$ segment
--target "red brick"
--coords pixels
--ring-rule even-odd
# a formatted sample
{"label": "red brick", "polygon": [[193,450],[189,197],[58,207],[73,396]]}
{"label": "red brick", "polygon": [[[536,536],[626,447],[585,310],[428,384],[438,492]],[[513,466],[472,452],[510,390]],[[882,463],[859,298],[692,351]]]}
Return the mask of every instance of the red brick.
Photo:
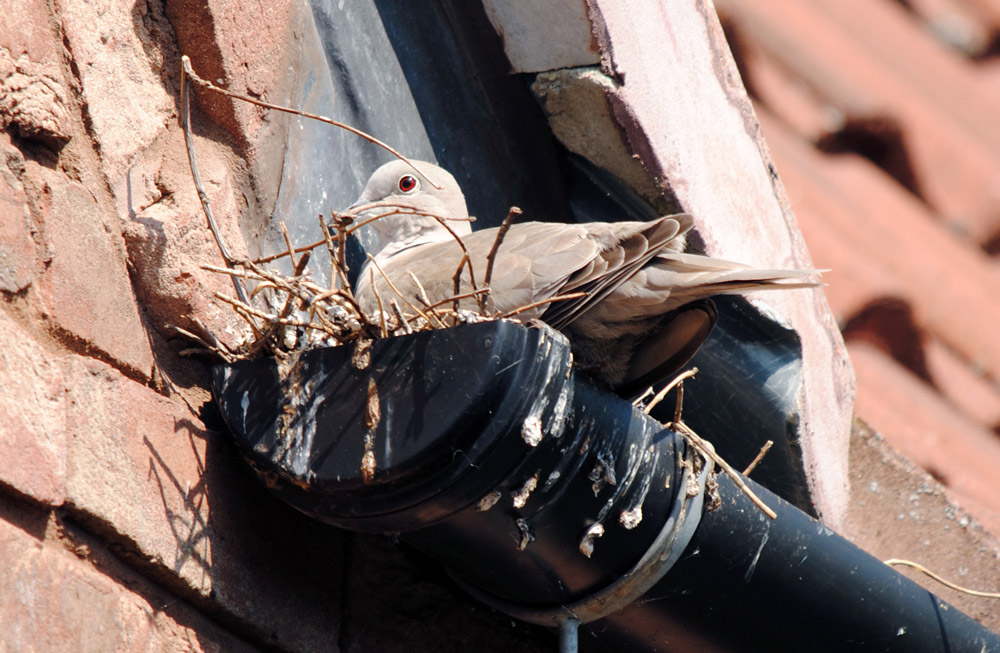
{"label": "red brick", "polygon": [[928,471],[946,486],[954,500],[972,514],[994,534],[1000,534],[1000,494],[997,489],[995,469],[1000,468],[1000,439],[954,409],[933,388],[919,380],[879,350],[867,344],[849,342],[848,347],[858,380],[856,414],[872,426],[898,451]]}
{"label": "red brick", "polygon": [[17,149],[11,146],[8,134],[0,132],[0,155],[6,162],[0,165],[0,215],[5,216],[0,222],[0,291],[15,294],[25,290],[39,275],[41,263],[36,251],[36,244],[33,237],[36,231],[31,215],[28,199],[23,186],[14,171],[24,165],[24,160]]}
{"label": "red brick", "polygon": [[209,431],[184,403],[166,398],[94,359],[76,357],[66,363],[67,415],[66,503],[75,516],[104,537],[119,542],[132,560],[151,573],[169,580],[171,586],[217,606],[277,646],[302,650],[328,649],[336,646],[340,595],[340,536],[335,530],[306,518],[268,496],[233,450],[226,433]]}
{"label": "red brick", "polygon": [[57,60],[37,61],[31,59],[31,54],[14,55],[0,46],[0,127],[28,139],[38,140],[57,147],[70,140],[68,103],[70,92],[62,82],[61,68]]}
{"label": "red brick", "polygon": [[[289,0],[244,2],[233,0],[181,0],[165,4],[181,52],[190,56],[195,72],[206,80],[221,80],[233,91],[280,103],[290,81],[285,78],[286,47],[302,36],[292,37],[292,29],[302,29],[296,14],[298,5]],[[265,112],[257,107],[209,93],[199,92],[198,101],[218,124],[224,126],[243,146],[250,146],[247,155],[253,161],[256,147],[267,146],[255,137],[263,125]]]}
{"label": "red brick", "polygon": [[0,129],[8,129],[26,138],[61,143],[69,139],[70,135],[68,104],[71,93],[66,86],[63,76],[60,44],[49,23],[49,10],[47,4],[39,0],[0,0]]}
{"label": "red brick", "polygon": [[[1000,149],[1000,132],[996,128],[996,116],[1000,108],[1000,88],[982,83],[981,66],[928,32],[901,3],[878,0],[820,0],[825,15],[838,23],[869,51],[873,60],[877,60],[915,92],[936,114],[966,133],[986,150],[996,154]],[[990,30],[991,38],[995,39],[1000,29],[1000,0],[955,0],[979,27]],[[1000,196],[996,184],[983,188],[995,202]],[[905,113],[905,98],[895,98],[894,110]],[[1000,213],[995,210],[993,228],[1000,226]],[[924,135],[918,131],[912,137],[919,138]],[[932,165],[927,172],[933,173]]]}
{"label": "red brick", "polygon": [[[115,189],[119,199],[127,198],[130,204],[119,207],[120,214],[131,214],[123,233],[134,287],[151,326],[172,338],[168,326],[178,326],[193,330],[189,320],[196,318],[223,342],[234,345],[247,326],[231,309],[214,299],[215,291],[234,297],[234,287],[229,277],[204,270],[202,265],[224,266],[224,261],[210,231],[193,183],[180,130],[172,130],[157,146],[144,151],[128,176],[128,188]],[[193,137],[199,153],[199,170],[218,226],[231,256],[247,258],[247,249],[240,227],[242,203],[237,204],[238,189],[231,170],[235,164],[226,154],[226,148],[208,139]]]}
{"label": "red brick", "polygon": [[1000,386],[976,370],[933,335],[914,322],[911,307],[899,299],[884,298],[875,300],[847,321],[843,328],[844,337],[849,342],[861,341],[877,347],[906,367],[916,376],[928,383],[958,410],[985,429],[1000,432]]}
{"label": "red brick", "polygon": [[843,325],[842,332],[847,341],[860,341],[869,343],[881,349],[920,378],[930,382],[930,375],[924,349],[924,342],[932,337],[914,320],[912,307],[903,300],[892,297],[883,297],[872,301]]}
{"label": "red brick", "polygon": [[984,24],[988,25],[995,33],[1000,32],[1000,0],[955,0],[961,3],[965,7],[967,7],[969,12],[975,14]]}
{"label": "red brick", "polygon": [[[817,0],[814,5],[819,13],[829,21],[828,27],[845,33],[867,52],[873,63],[885,67],[919,96],[937,106],[942,113],[975,132],[995,132],[989,105],[977,105],[969,100],[977,95],[975,68],[969,60],[930,36],[926,30],[902,4],[877,0]],[[998,143],[996,135],[988,135],[987,143]]]}
{"label": "red brick", "polygon": [[0,435],[0,482],[38,501],[51,505],[61,505],[65,495],[65,379],[59,366],[52,361],[49,353],[36,343],[29,334],[0,311],[0,343],[5,343],[0,352]]}
{"label": "red brick", "polygon": [[62,36],[74,63],[73,69],[79,77],[80,99],[86,106],[90,135],[96,140],[105,178],[111,183],[125,174],[134,156],[154,141],[174,116],[174,99],[164,87],[160,72],[164,62],[156,37],[148,31],[155,19],[147,20],[146,5],[131,5],[110,0],[83,2],[60,0],[53,4],[62,26]]}
{"label": "red brick", "polygon": [[94,196],[86,187],[38,164],[28,162],[27,171],[36,208],[36,218],[41,225],[51,262],[39,284],[40,308],[58,336],[72,346],[82,343],[83,350],[95,350],[129,374],[141,378],[150,378],[153,356],[136,304],[125,263],[124,245],[117,233],[109,234],[103,223],[102,210]]}
{"label": "red brick", "polygon": [[14,59],[28,53],[30,59],[39,62],[57,62],[61,55],[59,43],[52,32],[49,22],[49,8],[46,0],[0,0],[0,50],[7,50]]}
{"label": "red brick", "polygon": [[[200,615],[185,604],[103,556],[102,568],[118,576],[110,576],[68,550],[53,535],[56,526],[51,520],[47,525],[36,517],[24,518],[8,506],[2,506],[0,513],[0,591],[0,651],[248,651],[254,649]],[[13,516],[19,525],[8,521]]]}

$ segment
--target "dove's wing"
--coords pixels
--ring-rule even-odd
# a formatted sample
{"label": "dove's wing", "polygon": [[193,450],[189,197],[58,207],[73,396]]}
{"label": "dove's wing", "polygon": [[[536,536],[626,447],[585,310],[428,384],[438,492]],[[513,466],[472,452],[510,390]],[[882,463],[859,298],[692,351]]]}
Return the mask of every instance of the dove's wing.
{"label": "dove's wing", "polygon": [[[533,222],[514,225],[507,233],[499,248],[490,285],[499,310],[503,312],[513,310],[534,302],[547,300],[561,293],[570,276],[590,263],[600,253],[600,244],[588,237],[587,230],[581,225],[575,225]],[[486,258],[495,241],[497,229],[475,232],[464,240],[467,246],[473,245],[480,254],[473,257],[482,262],[477,264],[478,281],[482,282],[486,267]],[[545,309],[544,305],[535,314],[540,315]],[[523,293],[530,288],[530,298]]]}
{"label": "dove's wing", "polygon": [[583,226],[588,230],[588,238],[597,242],[601,248],[598,255],[568,278],[561,290],[563,294],[585,292],[584,296],[578,299],[562,301],[552,305],[542,317],[545,321],[556,328],[562,328],[577,320],[600,304],[603,300],[616,291],[662,252],[683,247],[683,241],[679,238],[692,226],[693,220],[687,213],[662,218],[648,223],[629,222],[613,223],[591,223]]}
{"label": "dove's wing", "polygon": [[[689,216],[676,216],[649,223],[594,223],[588,224],[524,223],[514,225],[507,233],[498,251],[491,281],[491,297],[496,309],[503,313],[566,293],[585,292],[585,297],[561,301],[521,314],[522,318],[541,317],[554,328],[565,327],[592,308],[672,243],[691,225]],[[433,304],[454,295],[454,277],[463,256],[463,249],[451,239],[404,249],[377,262],[398,291],[410,302],[418,290],[410,275],[416,276]],[[462,242],[469,253],[478,284],[483,286],[488,254],[495,241],[497,229],[486,229],[464,236]],[[396,294],[370,265],[362,273],[358,289],[358,300],[370,310],[374,305],[370,281],[375,280],[375,290],[383,301]],[[461,292],[471,291],[466,270],[462,275]],[[465,300],[464,307],[474,306],[474,300]]]}
{"label": "dove's wing", "polygon": [[[582,226],[545,223],[524,223],[513,226],[506,235],[498,252],[491,281],[491,300],[498,311],[503,313],[556,296],[570,276],[598,255],[600,246]],[[412,276],[418,279],[432,304],[454,296],[454,277],[464,254],[462,247],[452,239],[407,248],[384,258],[375,258],[382,270],[406,301],[412,302],[419,289]],[[367,311],[376,308],[375,292],[384,303],[397,295],[374,266],[368,265],[361,273],[356,294],[359,301]],[[487,258],[496,238],[497,229],[487,229],[464,236],[461,241],[469,253],[478,286],[482,287],[487,265]],[[460,292],[465,293],[471,290],[468,272],[466,268],[462,273]],[[544,310],[543,306],[536,310],[523,314],[522,318],[538,317]],[[462,301],[463,308],[475,307],[475,299]]]}

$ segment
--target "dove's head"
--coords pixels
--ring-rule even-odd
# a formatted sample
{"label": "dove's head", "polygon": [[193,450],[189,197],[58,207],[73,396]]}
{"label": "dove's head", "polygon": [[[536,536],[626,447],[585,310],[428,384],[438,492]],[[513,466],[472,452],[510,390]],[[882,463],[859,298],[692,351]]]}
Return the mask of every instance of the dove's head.
{"label": "dove's head", "polygon": [[459,237],[471,233],[470,221],[464,196],[458,183],[450,173],[434,164],[414,160],[412,166],[402,160],[395,160],[380,167],[369,179],[360,197],[347,211],[357,214],[356,223],[380,215],[385,216],[367,223],[378,241],[371,248],[373,254],[384,252],[388,246],[396,250],[412,244],[451,239],[448,227]]}

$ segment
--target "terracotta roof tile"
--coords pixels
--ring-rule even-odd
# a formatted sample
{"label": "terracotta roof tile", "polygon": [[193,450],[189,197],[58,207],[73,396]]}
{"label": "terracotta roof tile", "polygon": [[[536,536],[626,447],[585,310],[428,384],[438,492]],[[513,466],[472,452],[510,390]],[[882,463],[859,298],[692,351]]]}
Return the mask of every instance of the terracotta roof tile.
{"label": "terracotta roof tile", "polygon": [[1000,31],[1000,0],[955,0],[980,20],[988,24],[993,30]]}
{"label": "terracotta roof tile", "polygon": [[936,338],[929,338],[924,344],[924,351],[930,378],[937,390],[956,407],[977,422],[995,433],[1000,434],[1000,387],[977,370],[971,367],[951,350]]}
{"label": "terracotta roof tile", "polygon": [[[827,295],[836,314],[842,321],[879,296],[897,295],[913,306],[918,321],[970,361],[986,369],[995,378],[1000,379],[1000,342],[996,329],[1000,319],[1000,268],[982,251],[959,238],[930,216],[923,206],[867,161],[854,155],[823,156],[790,134],[763,109],[758,114],[779,172],[788,187],[790,198],[817,267],[829,267]],[[826,252],[840,250],[827,260]]]}
{"label": "terracotta roof tile", "polygon": [[[976,67],[928,35],[913,18],[892,3],[872,0],[827,0],[811,3],[783,0],[747,2],[719,0],[741,51],[758,47],[763,53],[743,62],[750,87],[755,88],[757,71],[751,64],[772,65],[812,91],[817,101],[838,111],[843,116],[838,126],[831,123],[826,134],[802,134],[830,149],[865,148],[875,161],[886,155],[888,170],[925,200],[932,209],[981,244],[991,241],[1000,229],[1000,130],[995,129],[995,116],[1000,114],[999,97],[980,82]],[[770,108],[782,116],[784,97],[759,97]],[[761,82],[762,91],[775,87]]]}
{"label": "terracotta roof tile", "polygon": [[930,385],[957,410],[985,429],[1000,433],[1000,387],[969,364],[932,334],[925,331],[915,322],[910,306],[899,299],[885,298],[873,302],[845,323],[842,333],[848,343],[864,343],[877,347],[909,370],[914,375]]}
{"label": "terracotta roof tile", "polygon": [[907,0],[910,8],[936,38],[952,46],[973,57],[981,56],[989,51],[996,35],[996,24],[991,22],[974,2],[965,2],[961,0]]}

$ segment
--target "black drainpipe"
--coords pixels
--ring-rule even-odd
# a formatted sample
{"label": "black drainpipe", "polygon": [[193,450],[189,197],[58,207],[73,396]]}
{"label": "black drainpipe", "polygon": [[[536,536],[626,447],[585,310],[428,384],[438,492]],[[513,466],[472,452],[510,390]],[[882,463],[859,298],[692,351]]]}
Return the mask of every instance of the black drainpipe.
{"label": "black drainpipe", "polygon": [[479,600],[519,619],[560,629],[562,650],[577,650],[576,627],[581,624],[584,648],[687,651],[1000,651],[999,637],[753,481],[746,482],[779,516],[771,521],[722,473],[715,491],[701,460],[676,433],[573,373],[568,344],[559,333],[502,322],[490,322],[375,341],[368,353],[353,347],[310,350],[278,364],[269,358],[214,367],[214,393],[239,446],[264,482],[291,505],[319,519],[350,530],[392,533],[443,563],[455,580]]}

